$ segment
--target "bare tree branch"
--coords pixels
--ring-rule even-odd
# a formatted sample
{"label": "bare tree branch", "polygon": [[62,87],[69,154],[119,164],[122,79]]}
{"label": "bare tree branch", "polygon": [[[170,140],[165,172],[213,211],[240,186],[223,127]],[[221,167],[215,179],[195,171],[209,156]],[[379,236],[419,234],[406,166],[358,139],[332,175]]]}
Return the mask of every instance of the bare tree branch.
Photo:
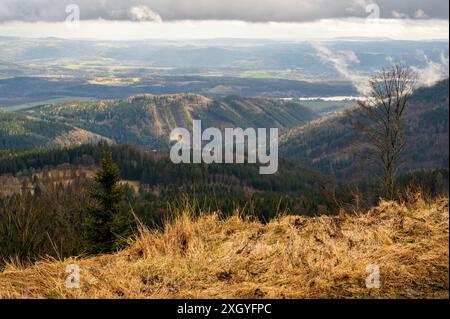
{"label": "bare tree branch", "polygon": [[357,122],[356,128],[364,134],[375,153],[375,157],[383,172],[383,186],[385,193],[386,199],[392,199],[394,195],[395,180],[401,156],[405,149],[406,145],[403,133],[403,116],[409,102],[409,98],[413,92],[416,84],[416,76],[409,67],[398,64],[388,68],[383,68],[379,73],[369,80],[370,91],[365,100],[359,103],[359,112],[356,112]]}

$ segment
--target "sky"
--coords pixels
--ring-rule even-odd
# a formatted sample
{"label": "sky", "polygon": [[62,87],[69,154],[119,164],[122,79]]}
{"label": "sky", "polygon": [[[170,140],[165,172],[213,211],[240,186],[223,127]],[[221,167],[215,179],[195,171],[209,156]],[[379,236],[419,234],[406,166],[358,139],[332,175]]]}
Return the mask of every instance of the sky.
{"label": "sky", "polygon": [[86,38],[112,40],[157,39],[251,38],[306,40],[363,37],[379,37],[406,40],[448,39],[449,0],[253,0],[63,0],[0,0],[0,36]]}

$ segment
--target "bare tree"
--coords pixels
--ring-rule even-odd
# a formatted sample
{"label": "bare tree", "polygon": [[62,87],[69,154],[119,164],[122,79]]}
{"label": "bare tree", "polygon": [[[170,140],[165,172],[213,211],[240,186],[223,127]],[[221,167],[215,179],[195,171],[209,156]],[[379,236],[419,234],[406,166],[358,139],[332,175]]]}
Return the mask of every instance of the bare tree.
{"label": "bare tree", "polygon": [[385,68],[381,70],[373,77],[369,81],[369,88],[367,98],[359,103],[358,122],[358,127],[365,135],[374,152],[376,162],[381,168],[383,175],[383,188],[387,199],[393,199],[394,195],[395,180],[399,164],[400,158],[405,148],[405,139],[403,133],[403,117],[408,104],[409,98],[414,90],[416,82],[416,76],[409,67],[398,64],[389,68]]}

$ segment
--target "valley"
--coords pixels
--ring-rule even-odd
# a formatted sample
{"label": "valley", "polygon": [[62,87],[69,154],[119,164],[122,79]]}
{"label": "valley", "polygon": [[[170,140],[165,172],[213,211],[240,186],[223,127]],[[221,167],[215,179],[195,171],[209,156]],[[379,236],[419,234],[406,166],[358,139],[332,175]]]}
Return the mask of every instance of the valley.
{"label": "valley", "polygon": [[[324,174],[334,174],[341,181],[361,180],[371,174],[365,167],[370,166],[367,157],[369,151],[352,123],[356,120],[355,101],[346,99],[291,99],[247,98],[232,96],[221,98],[190,94],[161,95],[139,94],[124,99],[110,100],[73,100],[35,106],[14,112],[0,111],[1,149],[21,149],[31,147],[67,146],[105,141],[117,144],[135,144],[147,149],[163,151],[168,149],[170,132],[177,127],[190,128],[193,120],[201,120],[204,127],[216,127],[222,130],[227,127],[242,127],[279,128],[281,136],[281,157],[320,171]],[[448,79],[433,86],[419,89],[413,96],[405,120],[408,147],[401,170],[402,175],[420,170],[433,170],[447,167],[448,151],[445,146],[448,142]]]}
{"label": "valley", "polygon": [[[237,39],[147,40],[96,40],[0,36],[0,298],[199,298],[448,298],[449,94],[448,65],[448,40],[413,41],[383,38],[336,39],[327,41],[298,41]],[[358,123],[371,124],[361,105],[377,92],[379,82],[392,89],[392,77],[383,70],[400,70],[400,82],[412,89],[407,94],[382,93],[370,111],[388,110],[379,129],[384,139],[376,143],[358,129]],[[171,134],[175,128],[186,129],[190,147],[180,147],[189,157],[226,158],[225,162],[174,161],[172,150],[186,142]],[[64,269],[70,263],[79,263],[83,267],[83,287],[72,290],[63,287]],[[364,287],[367,265],[381,263],[383,284],[378,290]],[[397,108],[408,97],[404,113],[396,117],[386,105],[395,99]],[[392,192],[387,192],[385,162],[392,171]],[[255,137],[276,128],[280,137]],[[261,168],[274,162],[277,169],[263,175]],[[202,136],[197,120],[203,129],[213,128],[210,139]],[[224,135],[229,128],[246,130],[246,134]],[[214,151],[203,147],[212,140],[220,145]],[[253,148],[252,152],[239,153],[238,146]],[[196,145],[191,136],[203,141]]]}

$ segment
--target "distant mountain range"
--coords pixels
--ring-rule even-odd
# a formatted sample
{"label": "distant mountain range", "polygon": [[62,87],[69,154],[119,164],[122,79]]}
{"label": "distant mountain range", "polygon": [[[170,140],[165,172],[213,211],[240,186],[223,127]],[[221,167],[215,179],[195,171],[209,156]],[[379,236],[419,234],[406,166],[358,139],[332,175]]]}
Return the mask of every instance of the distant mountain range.
{"label": "distant mountain range", "polygon": [[[142,66],[167,67],[165,74],[176,75],[185,75],[216,71],[225,72],[225,75],[236,75],[248,71],[255,71],[262,77],[266,71],[285,70],[283,78],[316,80],[342,79],[342,75],[336,68],[333,61],[340,60],[346,62],[349,71],[368,74],[392,60],[418,67],[425,67],[430,61],[439,62],[442,54],[448,56],[448,41],[403,41],[384,39],[373,40],[365,39],[349,39],[326,41],[320,43],[303,41],[299,42],[241,39],[233,39],[170,41],[153,40],[143,41],[103,41],[67,40],[54,38],[32,39],[2,37],[0,41],[0,56],[3,61],[20,64],[29,69],[36,67],[36,62],[63,66],[71,61],[78,61],[81,67],[86,62],[101,61],[105,63],[138,65]],[[326,47],[334,57],[324,55],[321,47]],[[43,71],[51,72],[51,68]]]}
{"label": "distant mountain range", "polygon": [[22,105],[23,108],[28,108],[33,104],[45,104],[50,100],[63,98],[67,100],[84,98],[97,99],[125,99],[132,95],[149,93],[157,95],[168,94],[193,93],[214,97],[225,97],[231,95],[237,95],[243,97],[292,98],[303,97],[355,96],[359,94],[350,82],[311,82],[271,78],[236,78],[216,76],[165,76],[155,75],[139,79],[136,83],[132,83],[134,78],[132,73],[130,78],[122,76],[117,78],[101,77],[92,80],[68,76],[50,76],[46,77],[41,75],[36,77],[22,76],[0,78],[0,107],[7,109],[12,106]]}
{"label": "distant mountain range", "polygon": [[316,42],[294,42],[226,39],[194,41],[101,41],[67,40],[53,38],[39,39],[13,38],[2,37],[0,41],[0,107],[8,107],[66,97],[105,99],[124,99],[131,95],[144,93],[163,94],[194,93],[212,97],[224,97],[230,95],[246,97],[292,98],[303,97],[350,96],[360,95],[362,83],[377,70],[396,61],[410,66],[418,72],[420,81],[428,85],[448,76],[448,41],[429,41],[357,40],[352,39]]}

